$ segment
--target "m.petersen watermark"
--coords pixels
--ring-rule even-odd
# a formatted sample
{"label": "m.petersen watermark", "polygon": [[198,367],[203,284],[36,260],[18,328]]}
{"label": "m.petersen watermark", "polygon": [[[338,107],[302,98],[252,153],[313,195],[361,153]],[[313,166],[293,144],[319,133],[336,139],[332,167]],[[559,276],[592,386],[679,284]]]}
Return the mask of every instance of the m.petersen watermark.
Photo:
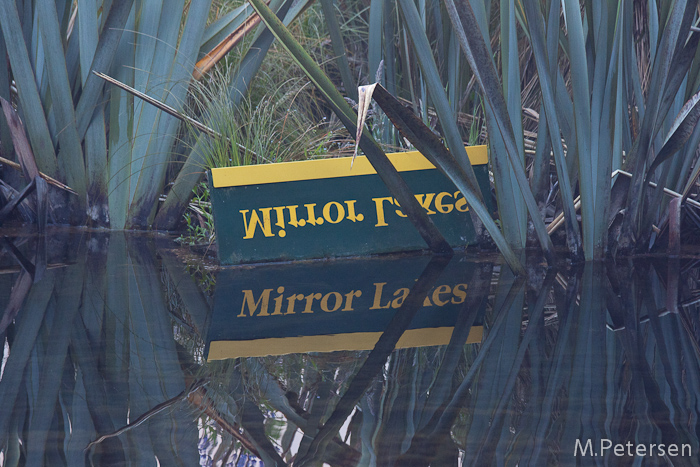
{"label": "m.petersen watermark", "polygon": [[608,439],[602,439],[597,443],[590,439],[583,441],[579,439],[575,440],[574,457],[598,457],[611,456],[621,457],[625,456],[646,457],[692,457],[692,448],[690,444],[658,443],[640,444],[629,441],[625,443],[613,443],[613,441]]}

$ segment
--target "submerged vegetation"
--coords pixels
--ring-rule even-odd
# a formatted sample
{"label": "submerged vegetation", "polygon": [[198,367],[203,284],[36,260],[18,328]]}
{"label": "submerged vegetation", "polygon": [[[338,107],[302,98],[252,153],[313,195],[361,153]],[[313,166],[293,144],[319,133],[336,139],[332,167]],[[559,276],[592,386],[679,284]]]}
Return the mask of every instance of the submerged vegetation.
{"label": "submerged vegetation", "polygon": [[[355,0],[350,2],[273,0],[269,6],[258,0],[236,5],[209,1],[22,2],[0,1],[1,49],[8,55],[10,67],[0,69],[0,96],[13,102],[23,119],[39,171],[69,185],[78,195],[51,192],[54,222],[125,228],[176,229],[206,166],[291,160],[348,150],[358,122],[351,106],[358,103],[357,85],[378,82],[361,146],[433,250],[445,247],[440,235],[385,161],[382,148],[417,147],[449,176],[467,199],[484,243],[489,235],[515,271],[523,271],[513,252],[538,243],[551,264],[556,242],[565,243],[573,258],[601,259],[610,254],[641,252],[679,237],[679,216],[698,223],[694,202],[700,166],[697,162],[700,74],[698,4],[692,1],[466,0]],[[488,141],[497,212],[489,212],[483,200],[493,194],[480,192],[462,145],[480,138]],[[91,73],[100,71],[172,107],[176,112],[190,113],[221,136],[191,133],[179,120]],[[9,130],[1,115],[0,140],[7,160],[13,152]]]}

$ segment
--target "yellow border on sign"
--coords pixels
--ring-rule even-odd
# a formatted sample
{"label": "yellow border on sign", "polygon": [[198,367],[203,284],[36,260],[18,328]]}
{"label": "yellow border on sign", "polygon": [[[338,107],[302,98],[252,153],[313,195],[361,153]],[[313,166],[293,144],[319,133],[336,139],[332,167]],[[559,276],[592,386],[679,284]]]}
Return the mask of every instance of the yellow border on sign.
{"label": "yellow border on sign", "polygon": [[[334,158],[267,164],[219,168],[212,168],[212,184],[216,188],[265,184],[295,181],[311,180],[377,174],[366,156],[358,156],[355,160],[351,170],[351,157]],[[389,159],[399,172],[434,169],[436,167],[431,163],[418,151],[386,154]],[[487,145],[469,146],[465,148],[472,165],[483,165],[488,163]]]}
{"label": "yellow border on sign", "polygon": [[[242,357],[259,357],[273,355],[282,355],[296,353],[369,350],[373,349],[383,332],[363,332],[357,333],[260,339],[244,341],[211,341],[206,360],[210,361]],[[449,344],[454,327],[442,327],[408,330],[404,333],[397,343],[396,348],[409,348]],[[479,343],[483,340],[483,326],[474,326],[471,330],[465,344]]]}

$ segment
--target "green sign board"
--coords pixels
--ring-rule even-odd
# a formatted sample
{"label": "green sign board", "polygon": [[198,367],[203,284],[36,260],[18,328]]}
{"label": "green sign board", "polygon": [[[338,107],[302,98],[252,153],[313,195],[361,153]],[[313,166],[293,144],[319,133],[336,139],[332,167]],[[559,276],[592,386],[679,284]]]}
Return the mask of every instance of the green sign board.
{"label": "green sign board", "polygon": [[[207,338],[207,360],[298,353],[372,349],[401,306],[431,258],[425,255],[392,255],[383,257],[325,260],[237,267],[223,269],[217,274],[213,314]],[[449,341],[459,314],[472,305],[479,308],[479,315],[483,314],[486,302],[474,298],[489,295],[470,283],[476,266],[457,255],[451,260],[432,286],[397,347],[415,347],[433,345],[446,345]],[[474,326],[464,343],[481,342],[482,326]]]}
{"label": "green sign board", "polygon": [[[212,169],[210,180],[211,196],[220,263],[225,264],[362,255],[424,249],[425,243],[365,157],[357,157],[351,169],[350,157]],[[418,152],[407,152],[388,155],[436,226],[453,247],[474,243],[475,235],[464,197],[446,177]],[[485,145],[466,148],[482,189],[488,192],[487,152]]]}

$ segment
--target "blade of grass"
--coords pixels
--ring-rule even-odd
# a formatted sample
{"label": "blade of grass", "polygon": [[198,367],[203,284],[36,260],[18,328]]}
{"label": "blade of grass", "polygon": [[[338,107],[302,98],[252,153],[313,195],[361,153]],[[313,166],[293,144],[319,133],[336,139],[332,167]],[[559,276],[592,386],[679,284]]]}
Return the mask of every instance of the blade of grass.
{"label": "blade of grass", "polygon": [[1,0],[0,5],[0,25],[5,40],[7,52],[15,83],[17,87],[19,100],[30,141],[40,170],[50,176],[57,177],[58,167],[53,144],[37,87],[34,73],[21,27],[18,11],[14,0]]}
{"label": "blade of grass", "polygon": [[37,13],[40,19],[41,31],[46,57],[46,67],[50,82],[52,102],[52,111],[55,116],[57,125],[60,130],[58,137],[59,142],[58,167],[58,173],[63,176],[67,184],[77,191],[78,196],[70,198],[72,206],[72,216],[76,216],[77,223],[83,223],[87,182],[81,141],[75,125],[75,117],[71,90],[66,67],[62,41],[55,2],[51,0],[40,0],[37,4]]}
{"label": "blade of grass", "polygon": [[[114,229],[123,229],[126,224],[128,206],[132,151],[131,138],[133,134],[132,128],[134,119],[134,97],[122,90],[114,88],[108,91],[110,100],[109,111],[109,157],[108,200],[110,212],[110,227]],[[114,71],[110,74],[121,82],[134,87],[134,30],[135,12],[132,12],[125,24],[126,32],[120,38],[116,55],[117,59],[113,65]],[[93,77],[102,82],[98,76]]]}
{"label": "blade of grass", "polygon": [[98,9],[96,0],[86,0],[80,2],[77,9],[79,46],[80,70],[81,82],[84,86],[89,76],[91,66],[99,39]]}
{"label": "blade of grass", "polygon": [[[503,95],[506,99],[506,105],[514,133],[516,146],[521,159],[524,165],[524,148],[522,118],[522,103],[520,86],[521,76],[520,69],[517,30],[515,22],[515,0],[500,1],[501,75],[503,79],[502,83]],[[517,190],[517,181],[512,170],[494,170],[500,216],[506,237],[514,248],[521,248],[525,246],[527,230],[527,211],[522,197]]]}
{"label": "blade of grass", "polygon": [[553,151],[562,202],[563,211],[566,223],[567,245],[574,258],[582,257],[581,244],[581,236],[574,206],[573,191],[569,178],[566,161],[560,136],[559,118],[555,104],[555,100],[550,77],[551,67],[546,54],[544,40],[544,23],[538,5],[532,0],[525,0],[524,7],[529,26],[532,49],[534,54],[543,97],[542,101],[545,109],[545,115],[549,131],[544,136],[550,136],[551,147]]}
{"label": "blade of grass", "polygon": [[[585,43],[585,38],[579,2],[572,0],[564,0],[563,4],[567,19],[566,25],[569,48],[569,58],[571,69],[571,82],[575,116],[576,142],[575,142],[579,173],[579,190],[581,195],[584,253],[587,259],[601,258],[603,254],[601,239],[595,238],[595,220],[594,216],[597,193],[596,181],[594,177],[597,155],[591,155],[591,96],[589,82],[589,66]],[[573,147],[574,142],[568,144]]]}
{"label": "blade of grass", "polygon": [[[263,61],[274,41],[275,37],[265,25],[260,25],[256,32],[256,37],[245,55],[238,66],[238,71],[232,81],[230,93],[231,100],[234,105],[239,105],[247,94],[254,79]],[[278,18],[286,20],[291,6],[292,2],[288,0],[276,0],[270,3],[270,10],[274,9]],[[308,0],[300,2],[298,5],[302,7],[309,4]],[[289,21],[285,21],[286,25],[296,16],[290,15]]]}
{"label": "blade of grass", "polygon": [[[127,29],[126,25],[132,9],[133,0],[113,1],[105,21],[90,69],[102,72],[107,72],[117,52],[123,32]],[[79,100],[75,109],[76,123],[79,137],[84,137],[95,109],[99,105],[102,98],[103,81],[94,76],[88,75]],[[106,13],[103,11],[103,18]]]}
{"label": "blade of grass", "polygon": [[346,93],[352,99],[357,101],[357,86],[354,78],[351,73],[340,26],[336,13],[336,7],[333,0],[321,0],[321,4],[331,40],[331,45],[333,49],[336,61]]}
{"label": "blade of grass", "polygon": [[383,17],[385,0],[371,0],[369,8],[368,57],[368,81],[376,81],[376,77],[382,60]]}
{"label": "blade of grass", "polygon": [[430,45],[414,2],[410,0],[398,0],[398,5],[405,21],[406,28],[413,43],[418,62],[429,93],[442,127],[448,147],[452,155],[460,165],[476,195],[479,200],[483,200],[483,196],[480,191],[474,172],[464,147],[464,143],[460,135],[441,81],[440,75],[432,53]]}
{"label": "blade of grass", "polygon": [[[181,32],[179,43],[177,41],[181,28],[181,21],[166,12],[171,3],[161,13],[164,17],[160,22],[158,35],[161,40],[156,43],[155,56],[150,80],[156,80],[156,86],[153,90],[156,96],[161,96],[166,104],[180,110],[185,102],[193,63],[198,52],[211,4],[210,0],[191,5],[187,13],[187,18]],[[148,144],[143,154],[136,153],[144,164],[136,164],[132,159],[132,174],[136,166],[142,165],[137,174],[136,186],[129,209],[129,225],[136,227],[150,227],[156,212],[158,198],[162,191],[170,151],[176,137],[179,122],[175,117],[157,112],[156,125],[150,125],[146,122],[139,122],[139,128],[153,128],[155,133],[148,136]],[[168,70],[164,76],[158,76],[159,70]],[[162,85],[157,80],[166,80]],[[143,115],[152,115],[149,111]]]}

